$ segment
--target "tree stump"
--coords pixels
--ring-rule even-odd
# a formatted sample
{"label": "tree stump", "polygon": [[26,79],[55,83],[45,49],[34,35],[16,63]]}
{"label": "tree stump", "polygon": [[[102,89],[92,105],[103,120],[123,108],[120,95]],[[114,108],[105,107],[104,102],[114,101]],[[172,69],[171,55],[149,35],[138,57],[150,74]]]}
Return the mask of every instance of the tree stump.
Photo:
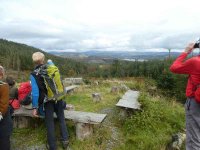
{"label": "tree stump", "polygon": [[186,134],[184,133],[179,133],[172,135],[172,140],[167,146],[166,150],[181,150],[181,149],[186,138]]}
{"label": "tree stump", "polygon": [[75,109],[74,105],[70,104],[67,104],[66,106],[66,110],[75,111]]}
{"label": "tree stump", "polygon": [[120,86],[120,90],[123,91],[128,91],[129,89],[125,84],[121,84]]}
{"label": "tree stump", "polygon": [[99,82],[98,81],[94,81],[94,85],[98,86],[99,84]]}
{"label": "tree stump", "polygon": [[157,93],[157,88],[154,86],[149,86],[151,87],[147,87],[147,89],[148,93],[152,96],[155,96],[155,93]]}
{"label": "tree stump", "polygon": [[13,118],[13,127],[16,128],[23,128],[38,127],[42,122],[42,120],[38,118],[34,118],[26,116],[16,116],[14,117]]}
{"label": "tree stump", "polygon": [[115,86],[113,86],[111,90],[111,93],[118,93],[120,91],[119,87]]}
{"label": "tree stump", "polygon": [[93,93],[92,96],[94,102],[98,102],[101,101],[101,97],[100,93]]}
{"label": "tree stump", "polygon": [[76,123],[76,138],[80,140],[85,140],[83,139],[90,137],[88,136],[92,135],[93,131],[93,125],[92,124],[82,123]]}

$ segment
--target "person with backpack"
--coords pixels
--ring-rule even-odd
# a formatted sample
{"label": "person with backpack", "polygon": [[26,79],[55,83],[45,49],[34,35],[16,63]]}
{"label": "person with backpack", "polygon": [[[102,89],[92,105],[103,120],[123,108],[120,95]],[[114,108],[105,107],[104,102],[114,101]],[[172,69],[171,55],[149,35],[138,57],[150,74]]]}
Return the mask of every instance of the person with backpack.
{"label": "person with backpack", "polygon": [[[34,117],[38,117],[40,115],[44,115],[45,119],[45,122],[47,130],[47,137],[48,145],[50,150],[56,150],[57,148],[56,143],[54,123],[54,115],[53,117],[54,111],[56,114],[59,122],[61,134],[61,140],[63,147],[63,148],[67,148],[69,144],[69,137],[65,121],[62,96],[63,87],[60,86],[61,81],[60,80],[60,76],[59,71],[56,66],[52,68],[49,68],[48,65],[44,64],[45,58],[44,54],[40,52],[34,52],[32,56],[33,62],[34,62],[36,66],[34,70],[31,74],[30,76],[32,89],[32,99],[33,115]],[[57,94],[53,93],[56,92]]]}
{"label": "person with backpack", "polygon": [[13,129],[12,122],[12,121],[9,108],[9,87],[7,83],[3,81],[5,74],[4,68],[1,65],[0,67],[0,150],[10,150],[10,137],[12,133],[12,127]]}
{"label": "person with backpack", "polygon": [[199,88],[200,82],[200,55],[193,57],[190,58],[186,60],[187,56],[192,52],[198,43],[191,43],[189,44],[188,44],[184,51],[173,63],[170,68],[171,72],[179,74],[185,74],[189,75],[188,78],[186,90],[186,94],[187,98],[185,105],[186,123],[186,150],[199,150],[200,148],[200,104],[199,97],[197,97],[197,92]]}

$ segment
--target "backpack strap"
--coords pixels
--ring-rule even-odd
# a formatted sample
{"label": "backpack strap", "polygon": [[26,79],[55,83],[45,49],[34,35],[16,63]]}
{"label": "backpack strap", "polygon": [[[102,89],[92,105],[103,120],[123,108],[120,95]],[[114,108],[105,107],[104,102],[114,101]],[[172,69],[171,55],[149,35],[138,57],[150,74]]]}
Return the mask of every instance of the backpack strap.
{"label": "backpack strap", "polygon": [[13,103],[15,99],[9,99],[13,101],[9,102],[10,105],[12,105],[12,103]]}

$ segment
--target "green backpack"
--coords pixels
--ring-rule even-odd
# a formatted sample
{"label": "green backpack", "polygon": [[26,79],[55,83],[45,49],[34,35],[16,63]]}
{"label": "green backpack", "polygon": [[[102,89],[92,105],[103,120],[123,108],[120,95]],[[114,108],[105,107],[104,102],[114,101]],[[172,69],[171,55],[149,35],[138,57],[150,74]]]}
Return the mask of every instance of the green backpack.
{"label": "green backpack", "polygon": [[45,102],[47,101],[54,100],[52,101],[57,101],[62,100],[65,96],[63,85],[60,77],[59,69],[54,65],[46,65],[46,64],[41,66],[38,73],[43,77],[46,87],[47,91],[47,100],[46,98]]}

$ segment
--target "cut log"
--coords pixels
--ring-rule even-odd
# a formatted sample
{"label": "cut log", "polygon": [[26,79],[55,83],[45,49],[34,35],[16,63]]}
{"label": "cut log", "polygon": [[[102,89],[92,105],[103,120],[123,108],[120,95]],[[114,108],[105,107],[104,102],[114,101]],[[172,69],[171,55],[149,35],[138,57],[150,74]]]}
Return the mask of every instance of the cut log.
{"label": "cut log", "polygon": [[76,123],[76,138],[80,140],[83,140],[91,136],[93,132],[93,124],[83,123]]}
{"label": "cut log", "polygon": [[116,86],[113,86],[111,90],[111,93],[118,93],[120,90],[120,88]]}
{"label": "cut log", "polygon": [[94,102],[98,102],[101,101],[101,94],[99,93],[93,93],[92,96]]}
{"label": "cut log", "polygon": [[66,106],[66,110],[71,111],[75,111],[75,109],[74,105],[70,104],[67,104]]}
{"label": "cut log", "polygon": [[182,148],[184,143],[186,139],[186,134],[184,133],[179,133],[172,135],[172,141],[167,145],[166,150],[181,150],[181,148]]}

